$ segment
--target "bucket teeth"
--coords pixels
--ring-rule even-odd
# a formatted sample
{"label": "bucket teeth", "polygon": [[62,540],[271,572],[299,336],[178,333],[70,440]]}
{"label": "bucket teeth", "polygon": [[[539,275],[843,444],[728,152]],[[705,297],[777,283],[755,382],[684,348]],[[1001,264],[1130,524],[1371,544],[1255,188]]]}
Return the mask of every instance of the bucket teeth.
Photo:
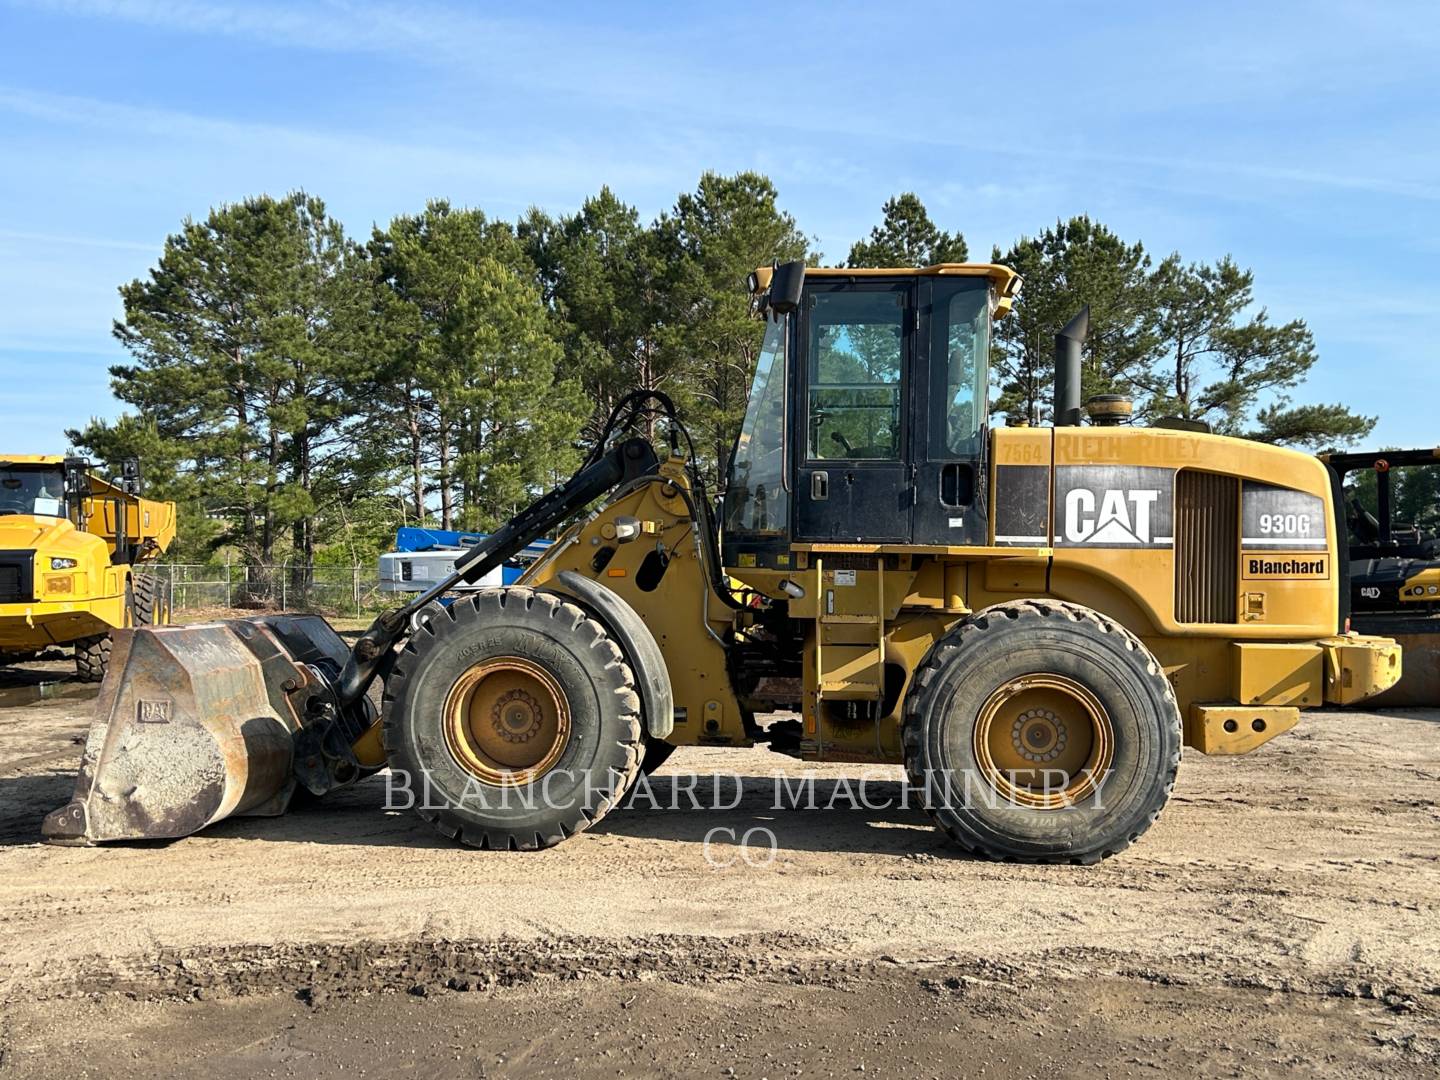
{"label": "bucket teeth", "polygon": [[87,817],[83,802],[73,801],[47,815],[42,824],[42,836],[47,842],[59,845],[84,846],[93,842],[87,836]]}
{"label": "bucket teeth", "polygon": [[294,788],[294,737],[303,725],[310,695],[329,691],[320,680],[318,662],[338,670],[346,655],[344,644],[319,617],[276,617],[179,627],[148,627],[116,632],[110,666],[100,692],[71,802],[45,817],[41,836],[56,844],[88,844],[113,840],[177,838],[233,815],[276,815],[285,812]]}

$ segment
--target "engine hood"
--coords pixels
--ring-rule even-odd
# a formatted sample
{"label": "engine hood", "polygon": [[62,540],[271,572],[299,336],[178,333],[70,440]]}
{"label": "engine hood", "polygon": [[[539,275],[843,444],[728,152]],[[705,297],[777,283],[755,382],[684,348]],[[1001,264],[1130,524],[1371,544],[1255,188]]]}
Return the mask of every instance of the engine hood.
{"label": "engine hood", "polygon": [[12,514],[0,516],[0,550],[13,551],[31,550],[50,555],[74,557],[78,559],[87,557],[96,545],[103,546],[103,540],[90,534],[77,531],[72,522],[65,518]]}

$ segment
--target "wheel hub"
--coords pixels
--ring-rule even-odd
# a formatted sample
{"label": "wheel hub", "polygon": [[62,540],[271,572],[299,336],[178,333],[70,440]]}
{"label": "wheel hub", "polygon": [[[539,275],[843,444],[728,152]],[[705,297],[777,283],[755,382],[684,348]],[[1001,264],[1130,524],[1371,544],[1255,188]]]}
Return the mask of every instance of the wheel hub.
{"label": "wheel hub", "polygon": [[972,745],[981,775],[997,793],[1016,805],[1045,810],[1062,809],[1090,796],[1098,789],[1114,758],[1114,728],[1103,705],[1087,687],[1065,675],[1044,673],[1010,679],[988,697],[977,716]]}
{"label": "wheel hub", "polygon": [[531,695],[518,688],[501,694],[492,710],[492,724],[496,732],[505,740],[512,743],[527,742],[539,733],[543,719],[540,703]]}
{"label": "wheel hub", "polygon": [[571,718],[565,693],[547,669],[525,657],[500,657],[479,662],[462,672],[447,695],[444,707],[444,729],[447,747],[455,763],[483,783],[495,786],[519,786],[533,782],[554,767],[570,740]]}
{"label": "wheel hub", "polygon": [[1062,719],[1049,709],[1030,709],[1019,715],[1012,725],[1012,746],[1021,757],[1032,762],[1052,762],[1063,753],[1068,743],[1068,728]]}

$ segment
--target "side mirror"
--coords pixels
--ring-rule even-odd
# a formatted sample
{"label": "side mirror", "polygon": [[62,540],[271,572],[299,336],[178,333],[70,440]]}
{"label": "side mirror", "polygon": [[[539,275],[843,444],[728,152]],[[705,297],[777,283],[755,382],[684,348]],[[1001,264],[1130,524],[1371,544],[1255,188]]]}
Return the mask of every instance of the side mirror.
{"label": "side mirror", "polygon": [[86,459],[75,457],[65,459],[63,465],[67,492],[74,497],[83,498],[91,496],[93,491],[89,475],[90,464]]}
{"label": "side mirror", "polygon": [[805,263],[797,260],[775,266],[771,279],[769,293],[769,308],[777,314],[787,314],[796,310],[800,304],[805,274]]}
{"label": "side mirror", "polygon": [[126,493],[132,495],[139,495],[141,487],[141,475],[139,461],[135,458],[126,458],[121,461],[121,489]]}

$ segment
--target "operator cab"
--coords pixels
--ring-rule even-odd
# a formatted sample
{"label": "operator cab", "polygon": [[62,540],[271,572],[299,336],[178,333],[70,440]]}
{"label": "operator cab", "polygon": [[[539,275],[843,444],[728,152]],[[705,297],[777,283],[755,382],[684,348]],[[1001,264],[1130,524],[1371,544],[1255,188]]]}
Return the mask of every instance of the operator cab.
{"label": "operator cab", "polygon": [[752,275],[751,292],[767,324],[746,415],[730,461],[722,524],[726,564],[787,567],[791,542],[887,543],[937,546],[987,544],[985,448],[988,416],[988,365],[991,320],[1010,310],[1021,279],[1006,267],[986,264],[947,264],[921,269],[817,269],[793,262]]}

